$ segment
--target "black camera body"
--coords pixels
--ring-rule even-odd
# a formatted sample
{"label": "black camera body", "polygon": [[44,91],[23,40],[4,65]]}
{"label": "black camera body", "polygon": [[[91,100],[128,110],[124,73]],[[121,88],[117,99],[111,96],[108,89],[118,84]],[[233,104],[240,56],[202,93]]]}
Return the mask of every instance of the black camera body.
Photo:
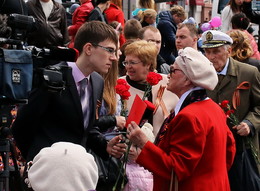
{"label": "black camera body", "polygon": [[19,40],[24,41],[25,41],[27,33],[35,30],[36,24],[35,18],[33,16],[29,16],[13,13],[8,16],[8,20],[7,24],[12,28],[12,32],[11,39]]}

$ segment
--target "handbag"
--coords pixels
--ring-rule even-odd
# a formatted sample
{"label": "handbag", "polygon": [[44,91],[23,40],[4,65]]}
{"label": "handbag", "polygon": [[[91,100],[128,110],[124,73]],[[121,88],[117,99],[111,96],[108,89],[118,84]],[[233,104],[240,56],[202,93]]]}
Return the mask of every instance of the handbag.
{"label": "handbag", "polygon": [[32,56],[30,51],[22,50],[17,50],[1,49],[0,54],[0,96],[3,96],[8,98],[17,100],[18,99],[27,99],[28,97],[28,92],[31,90],[32,84],[33,65]]}
{"label": "handbag", "polygon": [[[98,177],[99,175],[98,183],[96,189],[96,191],[112,191],[113,188],[117,180],[117,179],[119,175],[119,178],[116,191],[121,191],[121,187],[122,183],[126,184],[127,182],[127,178],[124,172],[120,172],[120,169],[122,164],[121,160],[110,156],[108,160],[105,160],[100,157],[96,154],[90,149],[89,148],[88,153],[92,154],[95,160],[98,167]],[[108,140],[112,139],[114,136],[119,135],[117,132],[113,132],[115,133],[110,133],[104,134],[105,138]]]}

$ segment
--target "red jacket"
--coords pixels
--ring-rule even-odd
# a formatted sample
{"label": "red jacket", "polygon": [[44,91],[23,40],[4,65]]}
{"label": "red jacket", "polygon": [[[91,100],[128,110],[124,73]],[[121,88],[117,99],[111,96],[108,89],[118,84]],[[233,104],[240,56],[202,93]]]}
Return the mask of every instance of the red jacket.
{"label": "red jacket", "polygon": [[69,48],[73,48],[74,46],[74,39],[77,32],[81,25],[86,22],[88,17],[90,13],[94,8],[92,3],[91,0],[89,0],[83,4],[79,7],[77,8],[73,14],[72,21],[72,25],[68,28],[69,36],[71,36],[71,41],[69,45]]}
{"label": "red jacket", "polygon": [[[106,10],[105,11],[106,16],[108,23],[111,23],[113,21],[119,21],[117,22],[121,23],[122,28],[124,28],[125,20],[123,11],[116,5],[112,3],[110,3],[110,7]],[[124,44],[125,43],[125,39],[123,35],[121,33],[120,38],[120,45]]]}
{"label": "red jacket", "polygon": [[176,173],[179,186],[179,191],[230,191],[228,176],[227,173],[233,161],[235,153],[235,142],[233,136],[226,123],[226,116],[220,107],[210,99],[202,101],[196,102],[189,105],[182,109],[173,119],[169,124],[169,128],[162,140],[161,140],[157,146],[148,141],[143,148],[136,162],[153,172],[154,178],[154,191],[169,190],[172,169]]}

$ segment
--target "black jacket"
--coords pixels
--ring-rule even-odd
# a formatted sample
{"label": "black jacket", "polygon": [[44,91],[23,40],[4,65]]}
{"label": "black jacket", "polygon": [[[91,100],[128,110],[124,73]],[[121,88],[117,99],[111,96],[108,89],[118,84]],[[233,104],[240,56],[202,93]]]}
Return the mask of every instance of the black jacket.
{"label": "black jacket", "polygon": [[[92,100],[90,108],[90,115],[89,124],[86,130],[84,130],[83,121],[83,115],[80,100],[75,82],[73,77],[71,68],[69,66],[67,71],[63,73],[66,84],[65,90],[60,93],[56,93],[50,92],[42,88],[35,88],[30,94],[28,104],[25,105],[18,110],[18,114],[12,128],[13,135],[19,149],[20,149],[23,156],[28,161],[32,160],[37,153],[44,147],[50,147],[53,143],[61,141],[70,142],[83,145],[86,148],[91,148],[95,153],[104,158],[108,158],[108,154],[106,150],[107,143],[104,137],[94,125],[96,110],[97,100],[102,100],[103,92],[103,78],[95,72],[91,73],[90,78],[90,82],[92,86]],[[68,66],[65,63],[64,66]]]}
{"label": "black jacket", "polygon": [[160,52],[160,54],[170,66],[172,64],[175,60],[175,56],[179,55],[178,54],[175,44],[175,37],[177,29],[177,26],[173,19],[172,15],[171,15],[170,11],[162,11],[159,15],[159,21],[157,27],[159,30],[162,36],[162,44]]}
{"label": "black jacket", "polygon": [[36,20],[36,30],[28,34],[28,45],[34,45],[40,48],[44,47],[59,46],[64,46],[69,42],[67,27],[66,12],[63,6],[53,0],[53,5],[54,5],[49,17],[47,21],[46,18],[39,0],[30,0],[26,3],[28,10],[28,15],[33,16]]}

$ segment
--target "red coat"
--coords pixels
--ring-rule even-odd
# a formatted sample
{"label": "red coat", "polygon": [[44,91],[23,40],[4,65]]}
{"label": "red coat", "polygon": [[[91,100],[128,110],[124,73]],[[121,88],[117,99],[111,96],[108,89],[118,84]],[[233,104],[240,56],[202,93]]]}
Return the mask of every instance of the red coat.
{"label": "red coat", "polygon": [[68,29],[69,36],[71,36],[71,41],[69,45],[69,48],[73,48],[74,46],[74,39],[77,32],[81,25],[86,22],[88,17],[90,13],[94,8],[92,3],[91,0],[89,0],[83,4],[79,7],[77,8],[73,14],[72,20],[72,24]]}
{"label": "red coat", "polygon": [[[108,23],[111,23],[113,21],[119,21],[117,22],[121,23],[122,28],[124,28],[125,20],[123,11],[117,6],[115,4],[111,3],[110,2],[110,7],[106,10],[105,11],[106,16]],[[123,35],[121,33],[120,38],[120,45],[121,45],[125,43],[125,39]]]}
{"label": "red coat", "polygon": [[233,161],[235,153],[235,142],[233,136],[226,123],[226,116],[220,107],[210,99],[193,103],[187,106],[178,113],[169,124],[169,128],[162,140],[160,141],[158,147],[151,142],[147,142],[137,160],[138,163],[154,173],[154,191],[169,190],[172,169],[176,173],[179,184],[179,191],[230,191],[227,172]]}

